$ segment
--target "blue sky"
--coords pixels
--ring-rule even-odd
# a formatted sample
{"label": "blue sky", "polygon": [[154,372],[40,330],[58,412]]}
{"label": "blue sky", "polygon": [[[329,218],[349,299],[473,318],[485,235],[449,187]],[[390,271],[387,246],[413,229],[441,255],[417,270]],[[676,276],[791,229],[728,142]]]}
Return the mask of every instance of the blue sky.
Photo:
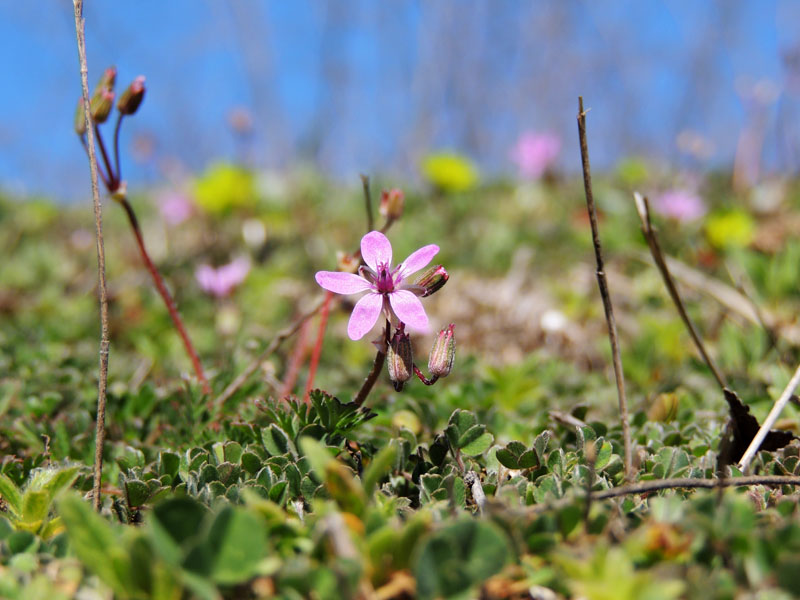
{"label": "blue sky", "polygon": [[[764,80],[781,91],[785,77],[781,53],[797,46],[798,4],[786,0],[695,2],[543,0],[535,3],[511,0],[318,0],[136,0],[87,0],[85,13],[91,86],[106,65],[117,65],[120,86],[142,73],[147,77],[148,93],[139,114],[124,125],[123,138],[124,171],[130,185],[151,185],[197,170],[218,158],[244,159],[259,167],[286,168],[309,162],[340,178],[354,178],[359,171],[413,177],[421,155],[444,147],[473,156],[486,173],[513,173],[507,150],[523,130],[552,130],[565,140],[560,163],[566,171],[579,167],[574,118],[579,93],[591,108],[589,127],[592,158],[597,168],[610,166],[621,157],[635,153],[697,169],[729,164],[747,114],[738,90]],[[4,93],[0,95],[0,188],[75,200],[87,194],[87,166],[71,127],[79,86],[71,2],[60,0],[0,3],[0,51],[4,57]],[[800,99],[783,92],[767,111],[765,156],[779,165],[777,131],[800,131],[791,118],[800,115]],[[687,159],[676,147],[675,138],[685,128],[697,132],[714,146],[713,156],[702,160]],[[246,144],[233,135],[227,117],[238,106],[253,116],[254,134]],[[149,140],[154,151],[145,158],[131,149],[132,140]]]}

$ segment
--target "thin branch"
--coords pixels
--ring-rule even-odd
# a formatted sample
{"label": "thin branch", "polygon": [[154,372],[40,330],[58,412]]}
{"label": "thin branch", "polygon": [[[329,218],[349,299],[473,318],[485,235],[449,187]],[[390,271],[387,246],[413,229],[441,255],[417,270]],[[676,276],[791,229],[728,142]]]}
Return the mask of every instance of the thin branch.
{"label": "thin branch", "polygon": [[[658,479],[592,492],[591,497],[592,501],[602,500],[629,495],[642,494],[671,489],[716,489],[724,487],[747,487],[757,485],[779,485],[800,486],[800,476],[787,476],[768,475],[764,476],[745,476],[720,479],[712,478],[705,479],[693,478]],[[529,508],[529,513],[537,514],[562,507],[575,501],[574,497],[564,497],[554,502],[536,505]]]}
{"label": "thin branch", "polygon": [[306,354],[307,350],[306,340],[309,327],[309,322],[305,321],[299,330],[296,342],[288,360],[288,364],[283,381],[279,388],[279,398],[285,398],[291,395],[296,385],[300,370]]}
{"label": "thin branch", "polygon": [[320,319],[317,338],[313,348],[309,365],[308,377],[305,388],[304,399],[305,403],[310,403],[310,394],[313,387],[314,380],[319,362],[330,310],[330,306],[334,296],[333,292],[327,291],[323,303],[320,313]]}
{"label": "thin branch", "polygon": [[318,299],[310,310],[300,316],[289,326],[278,333],[269,344],[226,388],[218,397],[214,399],[211,406],[218,414],[225,402],[233,396],[259,368],[262,363],[277,350],[280,345],[288,338],[298,331],[308,319],[312,318],[321,308],[324,301],[325,296],[323,293]]}
{"label": "thin branch", "polygon": [[371,232],[374,227],[374,220],[373,216],[371,195],[370,188],[370,177],[364,174],[360,174],[363,188],[365,202],[367,221],[367,233]]}
{"label": "thin branch", "polygon": [[100,130],[97,124],[94,124],[93,128],[95,133],[98,145],[100,149],[102,158],[108,174],[108,188],[110,193],[115,192],[119,186],[119,180],[111,165]]}
{"label": "thin branch", "polygon": [[739,468],[742,472],[746,472],[749,467],[752,460],[772,427],[791,398],[795,390],[800,383],[800,364],[787,386],[776,402],[742,457],[739,463]]}
{"label": "thin branch", "polygon": [[116,170],[116,179],[118,183],[122,181],[121,167],[119,157],[119,141],[121,125],[124,115],[121,111],[118,115],[114,131],[114,162]]}
{"label": "thin branch", "polygon": [[360,407],[366,399],[375,383],[385,362],[390,336],[391,324],[387,319],[385,327],[383,339],[381,346],[378,350],[371,370],[368,374],[354,400],[354,401]]}
{"label": "thin branch", "polygon": [[156,267],[150,258],[145,246],[142,234],[135,214],[126,197],[118,195],[116,199],[123,207],[127,215],[137,243],[143,261],[153,280],[155,285],[167,308],[174,325],[177,330],[192,363],[196,375],[202,386],[203,394],[211,394],[211,389],[202,367],[200,360],[190,339],[171,295],[165,285]]}
{"label": "thin branch", "polygon": [[591,225],[593,245],[597,264],[596,274],[605,312],[609,333],[618,398],[624,445],[624,458],[626,478],[629,482],[633,478],[631,437],[625,388],[616,324],[604,267],[595,206],[591,184],[591,176],[586,133],[586,113],[583,106],[583,98],[579,96],[578,128],[586,202]]}
{"label": "thin branch", "polygon": [[101,508],[101,485],[103,461],[103,449],[105,438],[105,421],[109,347],[108,309],[102,217],[102,211],[99,192],[97,158],[95,152],[94,127],[91,119],[88,80],[88,70],[86,54],[84,30],[85,24],[82,14],[84,0],[73,0],[74,12],[85,120],[88,137],[87,148],[89,160],[96,231],[96,246],[98,262],[98,272],[101,334],[99,356],[99,373],[94,466],[93,467],[93,507],[99,512]]}
{"label": "thin branch", "polygon": [[634,193],[634,197],[638,214],[640,218],[642,231],[650,249],[653,258],[661,274],[670,295],[700,354],[721,388],[726,390],[727,386],[724,378],[707,351],[694,325],[689,317],[668,267],[654,230],[652,226],[647,198],[638,193]]}

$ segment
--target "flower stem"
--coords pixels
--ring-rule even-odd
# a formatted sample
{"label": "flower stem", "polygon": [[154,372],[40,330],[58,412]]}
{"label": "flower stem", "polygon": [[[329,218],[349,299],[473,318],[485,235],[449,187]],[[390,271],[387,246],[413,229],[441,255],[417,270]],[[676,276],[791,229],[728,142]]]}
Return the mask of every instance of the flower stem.
{"label": "flower stem", "polygon": [[429,380],[425,376],[417,366],[415,363],[413,367],[414,372],[423,384],[430,386],[435,384],[438,380],[438,375],[433,375]]}
{"label": "flower stem", "polygon": [[121,125],[122,120],[124,116],[122,113],[119,113],[116,123],[114,133],[114,162],[116,170],[116,178],[117,182],[121,182],[122,178],[121,171],[119,156],[119,140]]}
{"label": "flower stem", "polygon": [[198,356],[192,344],[172,298],[159,273],[146,250],[138,221],[132,207],[125,196],[117,199],[125,210],[129,220],[143,260],[147,269],[150,273],[155,285],[165,304],[175,327],[181,338],[194,368],[197,377],[201,383],[204,394],[211,394],[211,390]]}
{"label": "flower stem", "polygon": [[365,201],[367,221],[367,234],[373,230],[374,224],[370,187],[370,179],[368,175],[362,174],[360,176],[362,183]]}
{"label": "flower stem", "polygon": [[383,341],[377,353],[371,370],[367,376],[361,388],[354,399],[354,402],[360,407],[366,399],[375,383],[385,362],[387,349],[389,342],[391,327],[391,323],[387,320],[386,322]]}
{"label": "flower stem", "polygon": [[280,389],[280,398],[285,398],[291,395],[296,385],[300,369],[304,360],[307,351],[306,340],[309,327],[309,321],[304,321],[300,327],[295,345],[289,357],[288,364],[282,385]]}
{"label": "flower stem", "polygon": [[111,193],[115,192],[119,186],[119,181],[111,166],[109,159],[102,136],[96,123],[94,125],[94,129],[97,139],[98,145],[101,151],[101,155],[108,174],[108,178],[107,187]]}
{"label": "flower stem", "polygon": [[311,356],[309,367],[309,372],[304,395],[304,402],[310,403],[310,393],[313,388],[313,384],[320,357],[331,304],[333,297],[333,292],[327,291],[320,313],[320,319],[317,337]]}

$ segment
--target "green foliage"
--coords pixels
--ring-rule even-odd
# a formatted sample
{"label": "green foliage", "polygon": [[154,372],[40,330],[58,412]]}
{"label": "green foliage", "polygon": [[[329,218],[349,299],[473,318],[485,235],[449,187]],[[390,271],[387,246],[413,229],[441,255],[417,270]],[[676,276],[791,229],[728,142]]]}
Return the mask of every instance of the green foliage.
{"label": "green foliage", "polygon": [[[97,355],[93,252],[90,214],[40,201],[0,204],[0,252],[14,259],[0,262],[0,500],[0,598],[18,599],[88,597],[150,598],[341,597],[510,597],[543,586],[561,597],[672,598],[790,597],[798,594],[798,493],[790,486],[660,491],[586,503],[587,486],[598,492],[624,484],[616,389],[608,376],[605,320],[594,289],[594,266],[578,180],[515,186],[508,183],[479,187],[475,170],[451,156],[427,176],[436,194],[406,189],[406,214],[391,232],[398,254],[435,241],[452,280],[435,299],[435,318],[457,316],[458,368],[433,387],[412,382],[398,395],[382,374],[364,407],[352,402],[375,350],[343,337],[347,310],[332,308],[315,383],[309,398],[274,399],[291,367],[294,339],[287,340],[216,415],[195,384],[180,377],[191,369],[156,295],[148,289],[122,214],[108,210],[106,225],[113,336],[102,513],[90,510]],[[361,196],[306,173],[281,188],[257,192],[254,173],[227,164],[200,175],[195,192],[205,214],[167,230],[146,196],[136,199],[146,237],[165,238],[159,261],[218,395],[311,299],[314,270],[335,268],[336,250],[354,251],[363,228]],[[596,177],[600,224],[621,336],[638,481],[714,475],[726,408],[718,388],[697,356],[645,252],[626,187],[663,187],[654,170],[632,159],[611,178]],[[800,245],[770,222],[792,223],[786,206],[773,217],[754,213],[717,180],[708,180],[710,218],[687,227],[660,226],[664,251],[725,284],[739,266],[779,338],[776,350],[768,333],[680,281],[692,317],[728,380],[761,421],[788,380],[798,355],[790,340],[799,302]],[[242,232],[249,218],[267,226],[266,241],[250,250],[254,270],[236,294],[218,303],[198,293],[192,275],[199,260],[222,261],[243,252]],[[795,442],[778,452],[759,454],[753,468],[763,474],[800,475],[800,450]],[[545,330],[546,314],[556,311],[566,325]],[[430,341],[419,336],[414,351],[423,357]]]}

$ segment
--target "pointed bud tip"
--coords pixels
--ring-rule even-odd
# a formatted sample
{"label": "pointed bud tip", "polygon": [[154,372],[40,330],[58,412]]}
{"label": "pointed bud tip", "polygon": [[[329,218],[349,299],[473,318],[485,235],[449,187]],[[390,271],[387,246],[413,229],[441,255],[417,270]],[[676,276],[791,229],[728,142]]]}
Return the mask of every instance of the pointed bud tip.
{"label": "pointed bud tip", "polygon": [[382,216],[388,220],[394,220],[398,219],[402,216],[404,209],[404,192],[396,187],[390,190],[384,190],[381,195],[379,211]]}
{"label": "pointed bud tip", "polygon": [[413,376],[413,359],[411,342],[409,335],[405,333],[402,323],[397,329],[391,339],[388,347],[386,360],[390,379],[394,385],[396,391],[401,391],[404,382],[408,381]]}
{"label": "pointed bud tip", "polygon": [[415,285],[421,286],[424,290],[421,297],[427,297],[432,295],[443,287],[449,279],[449,275],[445,268],[441,265],[435,265],[424,272],[418,279]]}
{"label": "pointed bud tip", "polygon": [[451,323],[440,331],[431,349],[429,357],[428,369],[431,375],[441,378],[445,377],[450,374],[454,363],[456,345],[454,335],[454,329],[455,325]]}
{"label": "pointed bud tip", "polygon": [[124,90],[119,99],[117,106],[118,111],[123,115],[132,115],[137,111],[143,99],[145,92],[145,77],[141,75],[134,79],[132,83]]}

